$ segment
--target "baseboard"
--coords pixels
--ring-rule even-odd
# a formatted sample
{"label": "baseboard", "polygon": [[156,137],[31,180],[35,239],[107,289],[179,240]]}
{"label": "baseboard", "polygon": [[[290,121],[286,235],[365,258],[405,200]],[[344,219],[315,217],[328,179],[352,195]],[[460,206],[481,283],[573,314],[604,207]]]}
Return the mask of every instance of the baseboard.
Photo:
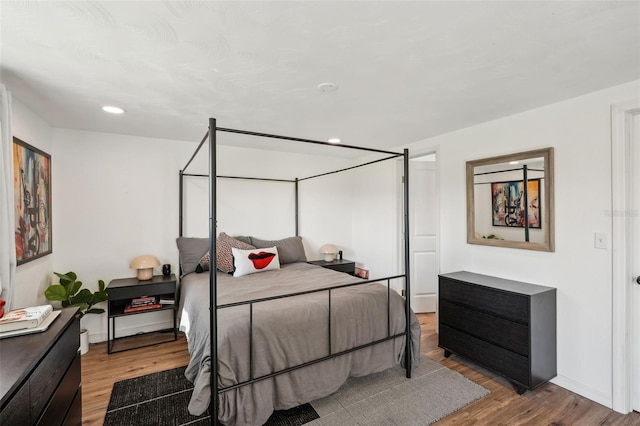
{"label": "baseboard", "polygon": [[429,313],[436,312],[437,299],[435,294],[431,294],[427,295],[418,295],[412,296],[411,304],[413,309],[415,313]]}
{"label": "baseboard", "polygon": [[[146,324],[142,326],[128,327],[122,327],[118,326],[117,337],[121,337],[156,331],[165,329],[169,329],[173,326],[173,322],[170,320],[151,324]],[[101,333],[89,334],[89,342],[92,343],[107,342],[107,335],[106,331]]]}
{"label": "baseboard", "polygon": [[610,394],[603,393],[600,390],[594,389],[581,383],[562,375],[557,375],[551,382],[568,390],[591,400],[608,408],[612,408],[612,398]]}

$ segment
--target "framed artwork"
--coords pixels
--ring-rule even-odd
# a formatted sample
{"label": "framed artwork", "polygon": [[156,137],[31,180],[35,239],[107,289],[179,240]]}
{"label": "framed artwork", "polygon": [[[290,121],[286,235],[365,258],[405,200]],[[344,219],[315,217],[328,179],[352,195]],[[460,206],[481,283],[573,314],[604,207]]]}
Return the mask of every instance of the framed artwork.
{"label": "framed artwork", "polygon": [[14,137],[13,144],[14,194],[15,216],[15,237],[17,266],[52,253],[51,206],[51,156],[19,139]]}
{"label": "framed artwork", "polygon": [[540,193],[540,179],[532,179],[528,181],[527,194],[528,206],[525,206],[524,187],[524,181],[517,181],[499,182],[491,183],[492,207],[492,226],[503,226],[520,228],[524,228],[525,220],[525,210],[528,215],[529,228],[533,228],[540,229],[542,220],[541,216]]}

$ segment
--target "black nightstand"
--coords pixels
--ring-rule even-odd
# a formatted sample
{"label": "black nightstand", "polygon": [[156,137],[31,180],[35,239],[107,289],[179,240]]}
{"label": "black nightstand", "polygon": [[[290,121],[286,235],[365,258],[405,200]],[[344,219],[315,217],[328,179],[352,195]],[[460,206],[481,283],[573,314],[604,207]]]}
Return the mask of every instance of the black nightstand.
{"label": "black nightstand", "polygon": [[[177,307],[176,276],[173,274],[167,277],[160,275],[154,276],[149,280],[142,281],[135,278],[114,279],[109,284],[106,289],[108,295],[107,304],[108,326],[108,335],[107,348],[109,354],[126,350],[163,343],[167,340],[145,344],[116,351],[112,351],[116,340],[133,337],[131,336],[115,337],[115,319],[119,317],[168,310],[172,310],[173,327],[169,329],[159,330],[148,332],[173,331],[173,340],[177,340],[177,330],[176,319]],[[132,298],[155,297],[159,306],[144,307],[139,310],[125,312],[127,305],[131,304]],[[161,299],[166,302],[174,302],[164,304],[158,303]],[[140,333],[136,336],[149,333]]]}
{"label": "black nightstand", "polygon": [[355,262],[350,260],[344,259],[337,259],[333,261],[318,260],[314,261],[309,261],[308,263],[326,268],[332,269],[337,271],[355,275]]}

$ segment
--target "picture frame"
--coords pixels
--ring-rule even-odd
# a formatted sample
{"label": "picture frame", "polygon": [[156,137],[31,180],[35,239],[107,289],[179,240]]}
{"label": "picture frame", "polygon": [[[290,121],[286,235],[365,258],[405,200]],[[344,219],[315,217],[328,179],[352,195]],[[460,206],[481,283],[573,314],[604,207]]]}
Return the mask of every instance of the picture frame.
{"label": "picture frame", "polygon": [[526,210],[528,215],[528,223],[530,229],[540,229],[542,225],[540,189],[540,179],[532,179],[528,181],[528,188],[525,194],[524,187],[524,181],[491,182],[492,210],[492,226],[501,226],[519,228],[524,228],[525,224],[525,195],[528,203]]}
{"label": "picture frame", "polygon": [[52,253],[51,189],[51,156],[43,151],[15,137],[13,137],[13,146],[14,194],[16,259],[18,265],[43,257]]}

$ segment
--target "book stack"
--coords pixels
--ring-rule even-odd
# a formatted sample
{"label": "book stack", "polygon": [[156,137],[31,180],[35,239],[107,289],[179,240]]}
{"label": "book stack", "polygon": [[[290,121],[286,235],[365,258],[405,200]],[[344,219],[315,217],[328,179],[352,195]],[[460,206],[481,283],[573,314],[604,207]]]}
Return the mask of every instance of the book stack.
{"label": "book stack", "polygon": [[49,316],[53,311],[52,305],[42,305],[40,306],[28,307],[7,312],[0,320],[0,333],[9,332],[18,330],[35,328],[41,325]]}
{"label": "book stack", "polygon": [[162,304],[159,303],[155,296],[144,296],[142,297],[131,299],[131,303],[126,305],[124,309],[124,313],[127,313],[140,311],[156,309],[162,307]]}

